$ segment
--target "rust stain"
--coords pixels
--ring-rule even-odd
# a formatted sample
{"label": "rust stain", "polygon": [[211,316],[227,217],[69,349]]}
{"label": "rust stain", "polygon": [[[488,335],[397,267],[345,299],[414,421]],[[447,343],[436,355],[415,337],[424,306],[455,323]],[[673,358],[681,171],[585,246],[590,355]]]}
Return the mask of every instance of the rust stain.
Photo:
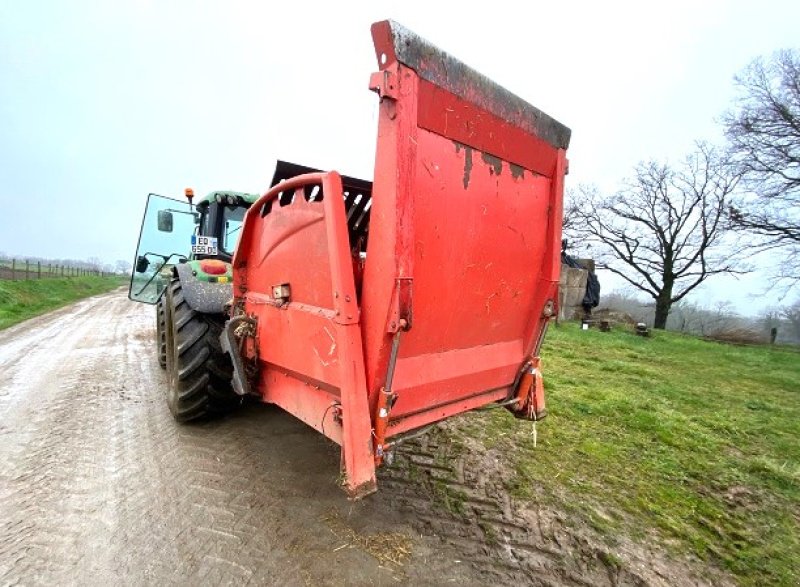
{"label": "rust stain", "polygon": [[512,176],[515,180],[524,178],[524,168],[518,165],[511,163],[509,163]]}
{"label": "rust stain", "polygon": [[471,176],[471,172],[473,167],[473,162],[472,158],[473,148],[453,140],[456,148],[456,153],[460,153],[461,149],[464,149],[465,153],[465,158],[463,182],[464,189],[468,188]]}
{"label": "rust stain", "polygon": [[482,159],[488,166],[489,164],[490,174],[500,176],[502,171],[502,159],[487,153],[482,153],[481,156]]}
{"label": "rust stain", "polygon": [[468,189],[472,169],[473,165],[472,157],[473,149],[470,147],[465,147],[465,163],[463,181],[464,189]]}

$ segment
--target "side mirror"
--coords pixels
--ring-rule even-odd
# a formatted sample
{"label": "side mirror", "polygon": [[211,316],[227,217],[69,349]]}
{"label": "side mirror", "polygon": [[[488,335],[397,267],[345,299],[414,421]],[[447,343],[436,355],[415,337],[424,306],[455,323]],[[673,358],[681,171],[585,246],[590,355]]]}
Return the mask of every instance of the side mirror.
{"label": "side mirror", "polygon": [[157,220],[158,230],[162,232],[173,232],[173,215],[171,211],[165,210],[159,210]]}
{"label": "side mirror", "polygon": [[142,273],[146,272],[150,264],[148,260],[145,256],[138,256],[135,269],[137,273]]}

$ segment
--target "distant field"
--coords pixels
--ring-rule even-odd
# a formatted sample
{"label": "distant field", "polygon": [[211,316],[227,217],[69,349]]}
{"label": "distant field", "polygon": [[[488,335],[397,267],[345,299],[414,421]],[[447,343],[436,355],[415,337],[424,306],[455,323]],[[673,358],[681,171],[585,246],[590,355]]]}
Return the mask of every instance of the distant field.
{"label": "distant field", "polygon": [[109,291],[124,284],[126,280],[116,276],[108,277],[86,276],[69,278],[53,278],[38,280],[20,281],[0,280],[0,330],[27,319],[86,297]]}
{"label": "distant field", "polygon": [[649,340],[624,332],[581,331],[574,323],[550,329],[542,354],[550,416],[538,425],[538,445],[535,449],[530,426],[521,426],[504,409],[470,416],[459,428],[506,455],[515,477],[508,490],[518,498],[550,501],[600,532],[611,544],[620,533],[647,543],[655,539],[672,552],[688,552],[729,572],[743,585],[800,585],[800,353],[784,348],[731,346],[658,331]]}

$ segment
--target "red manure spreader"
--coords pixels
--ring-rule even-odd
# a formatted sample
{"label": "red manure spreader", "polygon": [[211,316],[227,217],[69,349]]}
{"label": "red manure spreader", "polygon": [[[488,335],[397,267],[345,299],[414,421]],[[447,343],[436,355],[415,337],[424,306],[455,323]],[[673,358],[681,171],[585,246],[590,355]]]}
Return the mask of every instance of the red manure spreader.
{"label": "red manure spreader", "polygon": [[[371,26],[379,72],[371,74],[370,87],[379,97],[377,144],[372,182],[279,162],[271,188],[248,206],[232,260],[232,283],[213,284],[227,290],[219,345],[209,343],[208,361],[221,352],[230,355],[230,394],[255,396],[284,409],[341,446],[342,485],[353,498],[376,491],[376,469],[404,438],[448,417],[489,404],[502,405],[522,419],[537,420],[546,415],[538,354],[549,320],[557,315],[563,188],[570,129],[393,21],[382,21]],[[181,346],[189,341],[177,319],[167,315],[168,366],[180,396]],[[176,307],[175,288],[166,287],[166,313]]]}

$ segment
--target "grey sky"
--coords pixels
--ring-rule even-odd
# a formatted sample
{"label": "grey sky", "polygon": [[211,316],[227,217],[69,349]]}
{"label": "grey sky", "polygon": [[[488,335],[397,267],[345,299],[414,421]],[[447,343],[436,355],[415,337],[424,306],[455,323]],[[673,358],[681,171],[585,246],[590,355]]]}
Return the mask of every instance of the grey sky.
{"label": "grey sky", "polygon": [[[371,178],[377,106],[375,96],[366,89],[370,73],[376,69],[369,30],[371,22],[392,17],[574,129],[568,185],[591,181],[612,190],[641,158],[681,158],[697,139],[720,140],[716,118],[729,106],[733,94],[732,77],[754,57],[798,44],[799,2],[653,2],[493,2],[486,4],[415,2],[299,2],[280,7],[267,2],[49,2],[0,0],[0,250],[10,254],[79,258],[98,256],[110,262],[132,257],[147,192],[178,196],[189,185],[200,195],[214,189],[262,191],[268,186],[276,157]],[[747,293],[758,290],[753,279],[737,282],[719,281],[703,295],[733,300],[740,309],[748,310]]]}

